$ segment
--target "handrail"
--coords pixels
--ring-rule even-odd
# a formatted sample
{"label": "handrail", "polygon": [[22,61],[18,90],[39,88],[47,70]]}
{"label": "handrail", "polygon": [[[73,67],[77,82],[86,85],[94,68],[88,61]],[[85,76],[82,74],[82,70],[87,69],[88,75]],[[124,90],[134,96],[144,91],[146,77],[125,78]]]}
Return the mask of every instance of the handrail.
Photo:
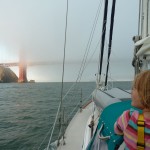
{"label": "handrail", "polygon": [[110,136],[104,136],[106,137],[102,136],[101,137],[101,133],[103,129],[104,125],[103,123],[100,128],[100,129],[98,137],[100,140],[105,140],[105,141],[110,139]]}

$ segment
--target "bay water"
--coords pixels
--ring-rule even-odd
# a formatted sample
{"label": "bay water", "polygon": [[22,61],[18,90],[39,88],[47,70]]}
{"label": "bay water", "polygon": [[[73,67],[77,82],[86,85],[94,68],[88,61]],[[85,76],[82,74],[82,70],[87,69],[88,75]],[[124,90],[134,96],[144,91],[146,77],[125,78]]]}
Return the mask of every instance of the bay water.
{"label": "bay water", "polygon": [[[54,122],[60,101],[61,97],[61,92],[62,84],[58,82],[52,82],[50,83],[26,83],[22,84],[14,83],[1,83],[0,86],[0,150],[44,150],[47,146],[51,132],[52,126]],[[81,99],[82,103],[86,103],[91,97],[92,92],[97,85],[93,82],[82,82],[77,84],[70,82],[66,82],[63,86],[63,96],[65,96],[63,103],[64,116],[65,120],[70,121],[71,119],[79,108]],[[131,82],[114,82],[113,85],[115,87],[119,87],[123,89],[127,90],[131,88]],[[55,141],[58,137],[59,127],[59,123],[57,122],[53,137],[52,136],[52,141]],[[66,97],[65,95],[68,90],[70,91]]]}

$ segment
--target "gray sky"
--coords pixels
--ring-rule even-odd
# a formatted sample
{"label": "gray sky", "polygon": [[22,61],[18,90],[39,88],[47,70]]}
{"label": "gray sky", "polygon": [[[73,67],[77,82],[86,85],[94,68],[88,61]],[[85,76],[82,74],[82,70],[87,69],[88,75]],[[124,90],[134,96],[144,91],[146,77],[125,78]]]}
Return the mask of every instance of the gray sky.
{"label": "gray sky", "polygon": [[[28,79],[34,79],[37,81],[61,81],[62,69],[63,51],[64,47],[65,25],[66,0],[0,0],[0,53],[1,51],[0,62],[15,62],[19,60],[19,51],[24,49],[27,61],[50,61],[52,65],[39,67],[41,66],[28,67]],[[137,34],[138,10],[138,1],[134,0],[130,1],[126,0],[118,0],[116,3],[116,10],[114,31],[113,38],[111,61],[109,74],[112,79],[117,80],[127,80],[132,79],[134,74],[131,64],[134,46],[132,41],[132,37]],[[65,74],[64,81],[75,81],[77,77],[79,69],[87,44],[100,0],[69,0],[68,28],[67,29],[66,57]],[[95,52],[90,63],[83,74],[82,81],[94,81],[97,70],[97,65],[99,53],[99,46]],[[89,58],[91,57],[101,36],[102,25],[101,24],[103,16],[103,5],[101,11],[101,12],[89,54]],[[10,69],[13,69],[17,75],[18,73],[18,67],[14,67]],[[108,27],[106,41],[108,41],[109,28]],[[110,20],[110,15],[107,19]]]}

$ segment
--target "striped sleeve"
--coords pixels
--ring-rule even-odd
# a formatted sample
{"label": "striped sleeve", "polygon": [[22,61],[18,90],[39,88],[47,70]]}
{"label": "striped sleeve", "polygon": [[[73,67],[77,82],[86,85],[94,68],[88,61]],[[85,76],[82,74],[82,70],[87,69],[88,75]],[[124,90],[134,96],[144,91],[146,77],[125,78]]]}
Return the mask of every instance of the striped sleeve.
{"label": "striped sleeve", "polygon": [[130,111],[128,110],[126,111],[124,111],[122,115],[118,118],[114,125],[114,130],[116,134],[123,135],[123,133],[126,128],[128,124],[128,122],[130,118]]}

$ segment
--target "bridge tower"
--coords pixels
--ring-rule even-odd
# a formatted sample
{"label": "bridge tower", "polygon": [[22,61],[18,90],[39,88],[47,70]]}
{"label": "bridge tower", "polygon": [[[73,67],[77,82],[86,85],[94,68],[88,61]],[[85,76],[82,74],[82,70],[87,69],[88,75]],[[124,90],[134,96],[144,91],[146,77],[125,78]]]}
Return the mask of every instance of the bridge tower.
{"label": "bridge tower", "polygon": [[27,77],[27,65],[25,60],[25,56],[22,50],[20,53],[19,69],[19,75],[18,82],[20,83],[24,83],[28,82]]}

